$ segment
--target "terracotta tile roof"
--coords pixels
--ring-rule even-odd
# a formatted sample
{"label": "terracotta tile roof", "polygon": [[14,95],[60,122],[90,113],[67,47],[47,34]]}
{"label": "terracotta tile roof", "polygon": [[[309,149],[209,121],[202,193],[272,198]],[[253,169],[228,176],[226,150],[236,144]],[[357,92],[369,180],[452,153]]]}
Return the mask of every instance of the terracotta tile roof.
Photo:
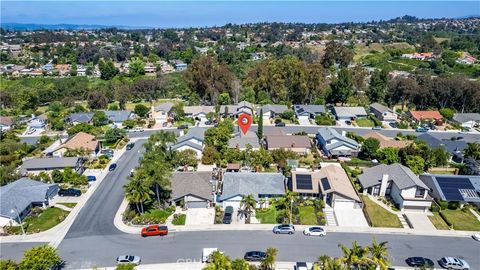
{"label": "terracotta tile roof", "polygon": [[1,116],[0,119],[0,124],[7,126],[11,126],[13,123],[13,118],[11,117]]}
{"label": "terracotta tile roof", "polygon": [[437,111],[410,111],[410,113],[415,120],[419,121],[426,119],[429,119],[440,120],[443,118],[441,114]]}
{"label": "terracotta tile roof", "polygon": [[83,132],[79,132],[69,139],[63,144],[57,149],[59,149],[63,148],[72,149],[80,149],[82,148],[87,150],[94,151],[97,147],[99,142],[97,140],[94,136]]}
{"label": "terracotta tile roof", "polygon": [[406,140],[400,141],[384,136],[384,135],[377,132],[372,132],[368,133],[363,136],[365,139],[370,138],[374,138],[378,140],[379,140],[381,149],[388,147],[401,148],[403,148],[407,146],[413,142],[409,140]]}

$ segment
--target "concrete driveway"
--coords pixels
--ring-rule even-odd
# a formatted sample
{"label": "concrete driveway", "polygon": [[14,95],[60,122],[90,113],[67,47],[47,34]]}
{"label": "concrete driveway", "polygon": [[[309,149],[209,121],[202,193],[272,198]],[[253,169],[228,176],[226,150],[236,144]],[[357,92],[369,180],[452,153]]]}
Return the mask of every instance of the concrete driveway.
{"label": "concrete driveway", "polygon": [[427,231],[432,230],[436,230],[436,229],[428,217],[427,213],[421,212],[405,212],[405,214],[409,220],[412,225],[414,229],[418,230]]}
{"label": "concrete driveway", "polygon": [[187,210],[186,225],[209,225],[214,224],[215,214],[215,209],[213,208],[190,208]]}
{"label": "concrete driveway", "polygon": [[337,220],[338,226],[359,227],[368,227],[368,224],[362,210],[360,209],[356,209],[341,207],[334,207],[334,210],[335,216]]}
{"label": "concrete driveway", "polygon": [[309,119],[300,118],[299,120],[298,118],[299,124],[299,125],[304,126],[310,126],[312,125]]}

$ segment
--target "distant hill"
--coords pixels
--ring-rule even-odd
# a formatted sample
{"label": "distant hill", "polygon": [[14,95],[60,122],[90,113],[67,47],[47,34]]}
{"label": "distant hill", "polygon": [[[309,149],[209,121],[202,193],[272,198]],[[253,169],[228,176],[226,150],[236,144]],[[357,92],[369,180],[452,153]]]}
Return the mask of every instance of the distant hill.
{"label": "distant hill", "polygon": [[1,23],[0,25],[2,29],[14,31],[23,30],[81,30],[85,30],[104,29],[108,28],[127,29],[148,29],[153,27],[145,27],[123,26],[97,25],[70,24],[35,24],[15,23]]}

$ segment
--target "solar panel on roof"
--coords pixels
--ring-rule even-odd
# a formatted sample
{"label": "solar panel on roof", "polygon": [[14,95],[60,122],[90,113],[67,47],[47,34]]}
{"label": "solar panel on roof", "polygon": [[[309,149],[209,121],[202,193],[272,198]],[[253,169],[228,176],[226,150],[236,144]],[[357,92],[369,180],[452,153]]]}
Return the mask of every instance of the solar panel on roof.
{"label": "solar panel on roof", "polygon": [[312,184],[312,180],[311,175],[297,175],[296,178],[296,188],[299,189],[312,189],[313,185]]}
{"label": "solar panel on roof", "polygon": [[331,187],[327,178],[322,178],[321,181],[321,185],[322,183],[323,190],[329,190]]}
{"label": "solar panel on roof", "polygon": [[441,177],[436,177],[437,182],[439,185],[447,201],[463,201],[464,199],[460,190],[468,190],[475,189],[468,178]]}

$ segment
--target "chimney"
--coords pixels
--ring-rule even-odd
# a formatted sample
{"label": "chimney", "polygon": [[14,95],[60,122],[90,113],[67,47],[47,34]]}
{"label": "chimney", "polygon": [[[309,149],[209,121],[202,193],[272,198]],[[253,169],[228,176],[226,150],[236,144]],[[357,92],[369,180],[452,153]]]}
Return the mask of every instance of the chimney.
{"label": "chimney", "polygon": [[343,130],[341,134],[341,135],[345,137],[347,132],[344,130]]}
{"label": "chimney", "polygon": [[388,174],[383,174],[381,181],[380,187],[379,196],[385,196],[386,189],[388,185],[389,174],[388,176]]}
{"label": "chimney", "polygon": [[31,119],[35,119],[35,114],[32,113],[31,115]]}

